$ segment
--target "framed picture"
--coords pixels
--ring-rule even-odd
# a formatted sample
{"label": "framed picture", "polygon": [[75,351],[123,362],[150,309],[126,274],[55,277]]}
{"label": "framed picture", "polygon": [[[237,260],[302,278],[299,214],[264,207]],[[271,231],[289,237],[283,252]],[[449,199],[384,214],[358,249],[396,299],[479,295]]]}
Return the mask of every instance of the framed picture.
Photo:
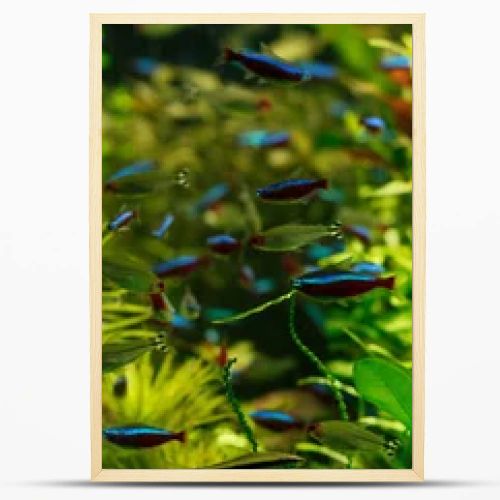
{"label": "framed picture", "polygon": [[98,481],[247,482],[419,481],[423,480],[424,401],[425,129],[424,14],[202,14],[92,14],[90,20],[90,199],[91,403],[92,479]]}

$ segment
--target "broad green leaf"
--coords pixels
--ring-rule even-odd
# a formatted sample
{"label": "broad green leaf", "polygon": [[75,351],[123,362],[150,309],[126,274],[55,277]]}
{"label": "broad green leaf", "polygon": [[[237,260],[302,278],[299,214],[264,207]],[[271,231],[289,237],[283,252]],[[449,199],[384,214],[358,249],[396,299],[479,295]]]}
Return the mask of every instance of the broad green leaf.
{"label": "broad green leaf", "polygon": [[298,463],[304,460],[300,457],[295,455],[277,452],[260,452],[256,453],[252,453],[239,457],[235,459],[219,463],[212,466],[210,468],[223,469],[243,469],[264,468],[285,466]]}
{"label": "broad green leaf", "polygon": [[368,186],[362,186],[359,190],[359,196],[362,198],[379,197],[396,196],[406,194],[411,194],[412,190],[412,181],[407,181],[395,180],[389,182],[380,188],[374,189]]}
{"label": "broad green leaf", "polygon": [[363,398],[379,407],[379,409],[386,412],[403,423],[409,429],[411,429],[412,421],[412,380],[410,375],[402,368],[386,360],[374,358],[366,358],[355,363],[353,372],[355,385],[358,391]]}
{"label": "broad green leaf", "polygon": [[362,426],[356,423],[337,420],[320,422],[310,434],[322,443],[334,449],[347,451],[351,450],[362,451],[381,451],[384,447],[384,438],[372,432],[367,430]]}
{"label": "broad green leaf", "polygon": [[316,444],[307,442],[303,442],[297,444],[295,448],[297,452],[321,455],[325,456],[346,466],[349,464],[349,458],[345,455],[337,451],[331,449],[325,446],[320,446]]}
{"label": "broad green leaf", "polygon": [[393,52],[397,54],[409,55],[410,51],[409,51],[407,46],[402,45],[383,38],[373,38],[368,40],[369,45],[376,48],[385,49]]}
{"label": "broad green leaf", "polygon": [[138,346],[139,345],[132,346],[128,346],[121,344],[107,344],[103,345],[102,358],[102,369],[104,373],[115,370],[133,361],[143,354],[153,349],[150,342],[146,345]]}

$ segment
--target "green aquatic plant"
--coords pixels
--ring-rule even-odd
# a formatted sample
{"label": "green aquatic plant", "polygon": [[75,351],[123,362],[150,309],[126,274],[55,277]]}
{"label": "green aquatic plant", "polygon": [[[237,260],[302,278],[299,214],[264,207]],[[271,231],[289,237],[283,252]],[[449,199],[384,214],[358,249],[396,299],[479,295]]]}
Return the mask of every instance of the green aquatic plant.
{"label": "green aquatic plant", "polygon": [[223,368],[223,381],[227,397],[238,419],[240,425],[252,447],[253,453],[257,452],[258,444],[251,428],[241,407],[241,405],[234,392],[231,380],[231,366],[237,361],[236,358],[232,358],[227,362]]}
{"label": "green aquatic plant", "polygon": [[[135,362],[104,376],[103,381],[103,427],[143,424],[175,431],[186,430],[186,443],[173,442],[151,449],[127,449],[103,441],[103,468],[188,468],[205,467],[243,455],[249,449],[246,441],[233,430],[233,417],[220,383],[219,368],[195,357],[182,361],[172,351],[155,360],[151,354],[143,356]],[[125,389],[116,390],[117,383],[126,385]]]}
{"label": "green aquatic plant", "polygon": [[[411,33],[406,26],[256,26],[186,26],[178,30],[158,26],[150,34],[143,25],[130,32],[127,26],[107,26],[104,43],[102,167],[103,175],[103,302],[102,306],[103,424],[109,426],[144,424],[174,431],[187,430],[187,443],[170,442],[153,449],[127,449],[103,441],[103,466],[108,468],[249,467],[362,468],[411,468],[412,268],[412,160],[411,83],[411,68],[399,76],[379,67],[380,61],[395,54],[411,58]],[[264,37],[279,55],[297,64],[324,60],[336,76],[326,82],[312,79],[293,86],[248,82],[230,65],[214,69],[213,62],[223,41],[229,48],[258,47]],[[377,289],[363,296],[318,303],[289,289],[290,280],[314,270],[347,270],[360,261],[376,264],[397,282],[392,294]],[[324,434],[274,432],[254,426],[247,413],[266,408],[286,411],[317,425],[328,419]],[[329,187],[296,204],[263,203],[257,189],[297,178],[326,180]],[[210,264],[180,277],[160,279],[153,273],[154,265],[186,255],[206,257]],[[242,245],[230,256],[214,255],[205,242],[215,234],[228,234]],[[241,146],[241,135],[258,139],[277,131],[287,139],[277,147],[257,141],[251,147]],[[364,118],[377,115],[384,126],[380,131],[368,130]],[[227,347],[231,361],[221,368],[220,346]],[[157,237],[167,213],[172,216],[167,233]],[[383,443],[401,443],[390,458]],[[177,57],[172,57],[179,45],[186,49]]]}

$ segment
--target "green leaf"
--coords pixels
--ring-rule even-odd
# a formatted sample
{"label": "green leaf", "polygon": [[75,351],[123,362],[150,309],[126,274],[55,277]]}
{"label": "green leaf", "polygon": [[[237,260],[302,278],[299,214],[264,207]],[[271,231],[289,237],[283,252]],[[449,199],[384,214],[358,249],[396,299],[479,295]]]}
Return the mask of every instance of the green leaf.
{"label": "green leaf", "polygon": [[363,398],[379,407],[379,409],[384,411],[404,423],[407,428],[411,430],[412,422],[412,380],[410,375],[403,369],[393,363],[386,360],[374,358],[366,358],[355,363],[353,372],[355,385],[358,391]]}
{"label": "green leaf", "polygon": [[102,369],[104,373],[115,370],[133,361],[143,354],[153,349],[151,345],[129,347],[121,345],[111,344],[107,344],[103,346],[102,359]]}
{"label": "green leaf", "polygon": [[219,463],[212,466],[210,468],[223,469],[245,469],[262,468],[286,466],[295,464],[304,460],[300,457],[295,455],[277,452],[257,452],[244,455],[235,459]]}
{"label": "green leaf", "polygon": [[355,423],[337,420],[325,421],[318,423],[311,433],[317,440],[333,449],[348,451],[352,450],[361,451],[379,451],[383,450],[384,444],[384,438],[366,429],[360,425]]}

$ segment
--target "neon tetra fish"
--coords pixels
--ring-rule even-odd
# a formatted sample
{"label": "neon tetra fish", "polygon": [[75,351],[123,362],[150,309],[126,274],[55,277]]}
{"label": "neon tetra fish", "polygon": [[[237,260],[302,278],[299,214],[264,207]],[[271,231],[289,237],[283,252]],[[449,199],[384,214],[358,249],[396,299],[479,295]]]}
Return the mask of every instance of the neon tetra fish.
{"label": "neon tetra fish", "polygon": [[186,442],[186,431],[172,432],[164,429],[148,426],[138,425],[136,426],[113,427],[102,430],[104,437],[110,442],[124,447],[135,448],[148,448],[158,446],[174,440],[184,443]]}
{"label": "neon tetra fish", "polygon": [[308,426],[303,421],[283,411],[269,410],[257,410],[250,413],[250,417],[260,426],[273,431],[285,431],[293,429],[304,429]]}
{"label": "neon tetra fish", "polygon": [[407,56],[403,55],[390,55],[392,56],[387,56],[383,58],[380,64],[381,69],[388,71],[398,69],[410,69],[410,60]]}
{"label": "neon tetra fish", "polygon": [[343,225],[341,229],[343,233],[353,236],[359,239],[363,243],[367,245],[371,244],[372,238],[371,231],[366,226],[360,225]]}
{"label": "neon tetra fish", "polygon": [[226,234],[220,234],[207,238],[207,246],[214,252],[220,254],[227,255],[239,249],[241,245],[239,241],[231,236]]}
{"label": "neon tetra fish", "polygon": [[395,284],[395,280],[394,276],[384,278],[376,276],[372,274],[363,274],[350,271],[329,272],[325,271],[320,271],[307,274],[292,280],[292,288],[304,294],[312,297],[328,299],[329,298],[338,298],[351,297],[365,293],[375,288],[385,288],[392,290]]}
{"label": "neon tetra fish", "polygon": [[[234,62],[240,64],[243,68],[259,77],[282,81],[299,82],[310,80],[311,78],[310,74],[303,68],[283,60],[271,53],[258,53],[247,50],[236,51],[229,48],[225,48],[223,54],[223,61],[227,63]],[[263,49],[267,52],[271,52],[266,48],[263,44]]]}
{"label": "neon tetra fish", "polygon": [[141,161],[124,167],[120,169],[112,175],[110,177],[107,181],[105,185],[105,189],[110,191],[116,190],[116,182],[123,179],[131,176],[143,174],[148,173],[154,170],[154,166],[153,162],[147,160],[145,161]]}
{"label": "neon tetra fish", "polygon": [[108,230],[115,231],[128,225],[138,214],[133,210],[128,210],[121,213],[116,216],[113,220],[108,223]]}
{"label": "neon tetra fish", "polygon": [[334,80],[338,75],[338,70],[333,66],[325,63],[317,62],[306,62],[299,65],[306,73],[310,75],[311,80],[316,81],[327,81]]}
{"label": "neon tetra fish", "polygon": [[152,231],[152,235],[159,239],[161,239],[166,233],[174,221],[174,216],[171,214],[167,214],[158,228]]}
{"label": "neon tetra fish", "polygon": [[385,124],[384,120],[380,117],[376,116],[369,116],[361,119],[361,124],[364,125],[369,132],[376,133],[380,132],[385,129]]}
{"label": "neon tetra fish", "polygon": [[213,186],[203,195],[195,205],[194,209],[195,213],[201,213],[211,208],[215,205],[226,196],[229,192],[229,186],[225,183],[221,183]]}
{"label": "neon tetra fish", "polygon": [[254,130],[246,132],[240,134],[237,138],[238,145],[243,147],[262,148],[280,147],[288,145],[290,141],[290,134],[285,131],[271,132],[264,130]]}
{"label": "neon tetra fish", "polygon": [[309,179],[295,178],[282,181],[257,189],[256,193],[261,200],[269,202],[294,203],[299,203],[305,201],[315,194],[320,189],[326,189],[328,184],[326,179]]}
{"label": "neon tetra fish", "polygon": [[179,277],[186,276],[197,269],[201,266],[207,264],[210,259],[206,256],[200,256],[202,257],[186,255],[187,256],[181,256],[170,260],[155,264],[153,267],[153,271],[158,278]]}

